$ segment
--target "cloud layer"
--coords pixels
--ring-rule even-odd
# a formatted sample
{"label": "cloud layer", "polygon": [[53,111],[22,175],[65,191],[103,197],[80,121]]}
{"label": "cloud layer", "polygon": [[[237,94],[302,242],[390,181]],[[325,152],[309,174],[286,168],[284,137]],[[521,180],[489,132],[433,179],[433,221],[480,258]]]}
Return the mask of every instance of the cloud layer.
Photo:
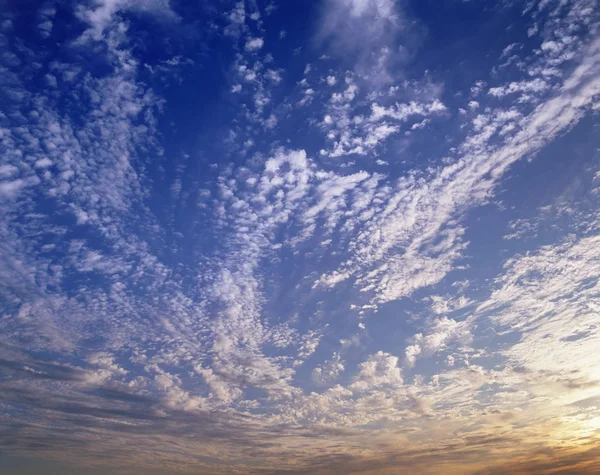
{"label": "cloud layer", "polygon": [[110,473],[365,473],[396,473],[409,468],[417,473],[503,473],[517,468],[546,473],[558,467],[580,473],[596,471],[599,383],[597,351],[600,316],[599,204],[600,176],[595,130],[600,90],[600,46],[597,4],[587,0],[528,2],[526,6],[497,6],[508,41],[490,47],[474,72],[439,57],[435,19],[424,16],[408,2],[328,0],[305,21],[313,34],[303,37],[290,26],[291,6],[249,2],[196,6],[158,1],[106,1],[46,4],[34,13],[7,9],[1,21],[0,92],[0,457],[35,455],[80,469],[95,467]]}

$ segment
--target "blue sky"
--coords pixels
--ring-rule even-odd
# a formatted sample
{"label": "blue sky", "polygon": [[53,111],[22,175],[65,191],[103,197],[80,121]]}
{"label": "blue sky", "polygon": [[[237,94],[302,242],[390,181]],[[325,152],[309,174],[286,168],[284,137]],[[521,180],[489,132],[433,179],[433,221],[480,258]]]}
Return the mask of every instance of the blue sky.
{"label": "blue sky", "polygon": [[0,14],[0,467],[13,473],[384,473],[505,473],[515,469],[545,473],[561,466],[578,473],[598,472],[600,301],[600,159],[599,151],[600,43],[596,0],[465,1],[323,0],[311,2],[189,2],[181,0],[52,1],[2,2]]}

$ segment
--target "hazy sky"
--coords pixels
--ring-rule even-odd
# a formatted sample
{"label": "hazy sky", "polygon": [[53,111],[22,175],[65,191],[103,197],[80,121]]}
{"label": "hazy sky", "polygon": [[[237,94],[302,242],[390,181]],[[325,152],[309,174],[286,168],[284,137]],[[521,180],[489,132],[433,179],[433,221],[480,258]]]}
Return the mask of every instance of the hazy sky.
{"label": "hazy sky", "polygon": [[600,8],[597,0],[280,0],[276,1],[134,0],[2,0],[0,10],[0,472],[12,474],[241,474],[556,473],[600,473]]}

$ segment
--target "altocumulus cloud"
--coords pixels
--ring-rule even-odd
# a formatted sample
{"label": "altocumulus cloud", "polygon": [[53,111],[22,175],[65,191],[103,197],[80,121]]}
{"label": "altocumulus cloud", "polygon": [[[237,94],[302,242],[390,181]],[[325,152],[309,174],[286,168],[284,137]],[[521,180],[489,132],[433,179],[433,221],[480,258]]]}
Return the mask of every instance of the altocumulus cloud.
{"label": "altocumulus cloud", "polygon": [[[183,1],[74,0],[2,7],[0,22],[0,461],[20,473],[22,456],[80,471],[95,468],[105,473],[439,473],[553,472],[597,473],[600,381],[597,351],[600,320],[600,168],[596,133],[600,91],[600,43],[597,2],[588,0],[437,4],[442,14],[431,15],[423,2],[380,0],[324,0],[313,5],[246,1],[197,4]],[[465,28],[451,20],[465,17],[486,28]]]}

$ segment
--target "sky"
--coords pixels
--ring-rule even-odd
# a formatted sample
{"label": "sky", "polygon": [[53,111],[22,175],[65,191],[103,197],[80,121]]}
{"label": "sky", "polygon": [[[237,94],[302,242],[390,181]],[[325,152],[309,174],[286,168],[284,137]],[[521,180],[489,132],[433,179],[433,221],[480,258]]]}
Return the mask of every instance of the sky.
{"label": "sky", "polygon": [[0,472],[14,474],[422,474],[600,473],[600,7],[597,0],[315,0],[300,1],[80,0],[1,0],[0,5]]}

